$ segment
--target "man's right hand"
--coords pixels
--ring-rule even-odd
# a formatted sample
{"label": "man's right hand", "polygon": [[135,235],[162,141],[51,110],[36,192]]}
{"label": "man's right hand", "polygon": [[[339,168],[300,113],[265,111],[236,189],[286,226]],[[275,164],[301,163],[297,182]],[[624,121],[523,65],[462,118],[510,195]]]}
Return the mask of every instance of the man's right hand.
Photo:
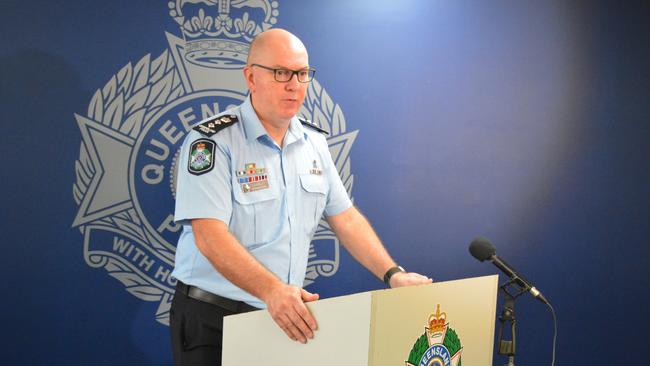
{"label": "man's right hand", "polygon": [[265,300],[269,312],[272,318],[287,335],[290,339],[306,344],[308,339],[313,339],[314,333],[318,326],[316,321],[304,303],[318,300],[320,295],[311,293],[301,288],[285,284],[281,284],[278,288],[274,289]]}

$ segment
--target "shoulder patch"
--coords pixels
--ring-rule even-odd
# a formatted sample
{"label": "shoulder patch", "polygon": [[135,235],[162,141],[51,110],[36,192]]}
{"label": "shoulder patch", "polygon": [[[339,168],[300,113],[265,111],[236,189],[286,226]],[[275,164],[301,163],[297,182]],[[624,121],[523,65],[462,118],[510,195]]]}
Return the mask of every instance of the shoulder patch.
{"label": "shoulder patch", "polygon": [[214,166],[214,157],[215,143],[211,140],[203,138],[194,141],[190,146],[189,150],[188,171],[194,175],[200,175],[211,171]]}
{"label": "shoulder patch", "polygon": [[209,137],[226,128],[233,125],[238,122],[238,117],[233,114],[228,114],[209,118],[193,127],[193,130],[200,132],[203,135]]}
{"label": "shoulder patch", "polygon": [[301,122],[303,126],[306,126],[316,130],[317,131],[327,135],[329,135],[329,133],[311,121],[306,119],[302,117],[298,117],[299,121]]}

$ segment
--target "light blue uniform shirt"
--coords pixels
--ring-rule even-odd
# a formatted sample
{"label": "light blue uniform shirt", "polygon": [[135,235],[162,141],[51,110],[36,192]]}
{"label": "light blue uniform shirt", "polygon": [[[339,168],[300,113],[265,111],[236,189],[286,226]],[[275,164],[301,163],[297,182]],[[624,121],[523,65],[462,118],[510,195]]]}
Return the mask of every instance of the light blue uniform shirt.
{"label": "light blue uniform shirt", "polygon": [[[211,218],[220,220],[227,224],[230,231],[257,260],[285,283],[302,287],[306,272],[310,242],[322,216],[336,215],[352,206],[330,154],[326,139],[322,133],[302,125],[296,117],[292,118],[282,149],[270,138],[257,116],[248,97],[242,105],[221,114],[236,115],[240,121],[208,137],[194,130],[190,131],[183,144],[179,157],[175,214],[175,221],[184,225],[177,247],[173,276],[183,282],[224,297],[244,302],[264,309],[265,303],[226,280],[200,252],[196,246],[190,220],[197,218]],[[191,174],[188,169],[191,144],[200,139],[208,139],[215,143],[212,169],[200,175]],[[265,186],[265,180],[269,187],[258,189],[250,187]],[[246,183],[247,179],[260,181]]]}

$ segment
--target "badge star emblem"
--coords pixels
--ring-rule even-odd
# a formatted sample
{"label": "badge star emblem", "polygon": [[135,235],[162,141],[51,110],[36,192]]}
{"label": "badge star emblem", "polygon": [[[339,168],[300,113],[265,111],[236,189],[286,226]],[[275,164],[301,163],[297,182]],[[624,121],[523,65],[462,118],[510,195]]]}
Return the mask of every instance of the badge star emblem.
{"label": "badge star emblem", "polygon": [[98,122],[79,115],[75,114],[76,119],[80,129],[83,143],[87,150],[93,167],[97,170],[90,180],[87,191],[80,203],[78,211],[73,223],[74,227],[103,218],[132,207],[131,195],[129,191],[128,174],[130,154],[135,141],[131,138],[109,128]]}

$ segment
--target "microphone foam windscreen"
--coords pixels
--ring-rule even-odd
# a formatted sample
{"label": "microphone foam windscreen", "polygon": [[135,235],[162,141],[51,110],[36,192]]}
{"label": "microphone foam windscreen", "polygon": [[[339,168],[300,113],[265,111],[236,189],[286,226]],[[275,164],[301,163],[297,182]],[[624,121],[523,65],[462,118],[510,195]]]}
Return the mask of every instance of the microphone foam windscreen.
{"label": "microphone foam windscreen", "polygon": [[493,256],[496,252],[496,250],[489,240],[483,237],[477,237],[470,243],[469,250],[472,256],[482,262],[483,261]]}

